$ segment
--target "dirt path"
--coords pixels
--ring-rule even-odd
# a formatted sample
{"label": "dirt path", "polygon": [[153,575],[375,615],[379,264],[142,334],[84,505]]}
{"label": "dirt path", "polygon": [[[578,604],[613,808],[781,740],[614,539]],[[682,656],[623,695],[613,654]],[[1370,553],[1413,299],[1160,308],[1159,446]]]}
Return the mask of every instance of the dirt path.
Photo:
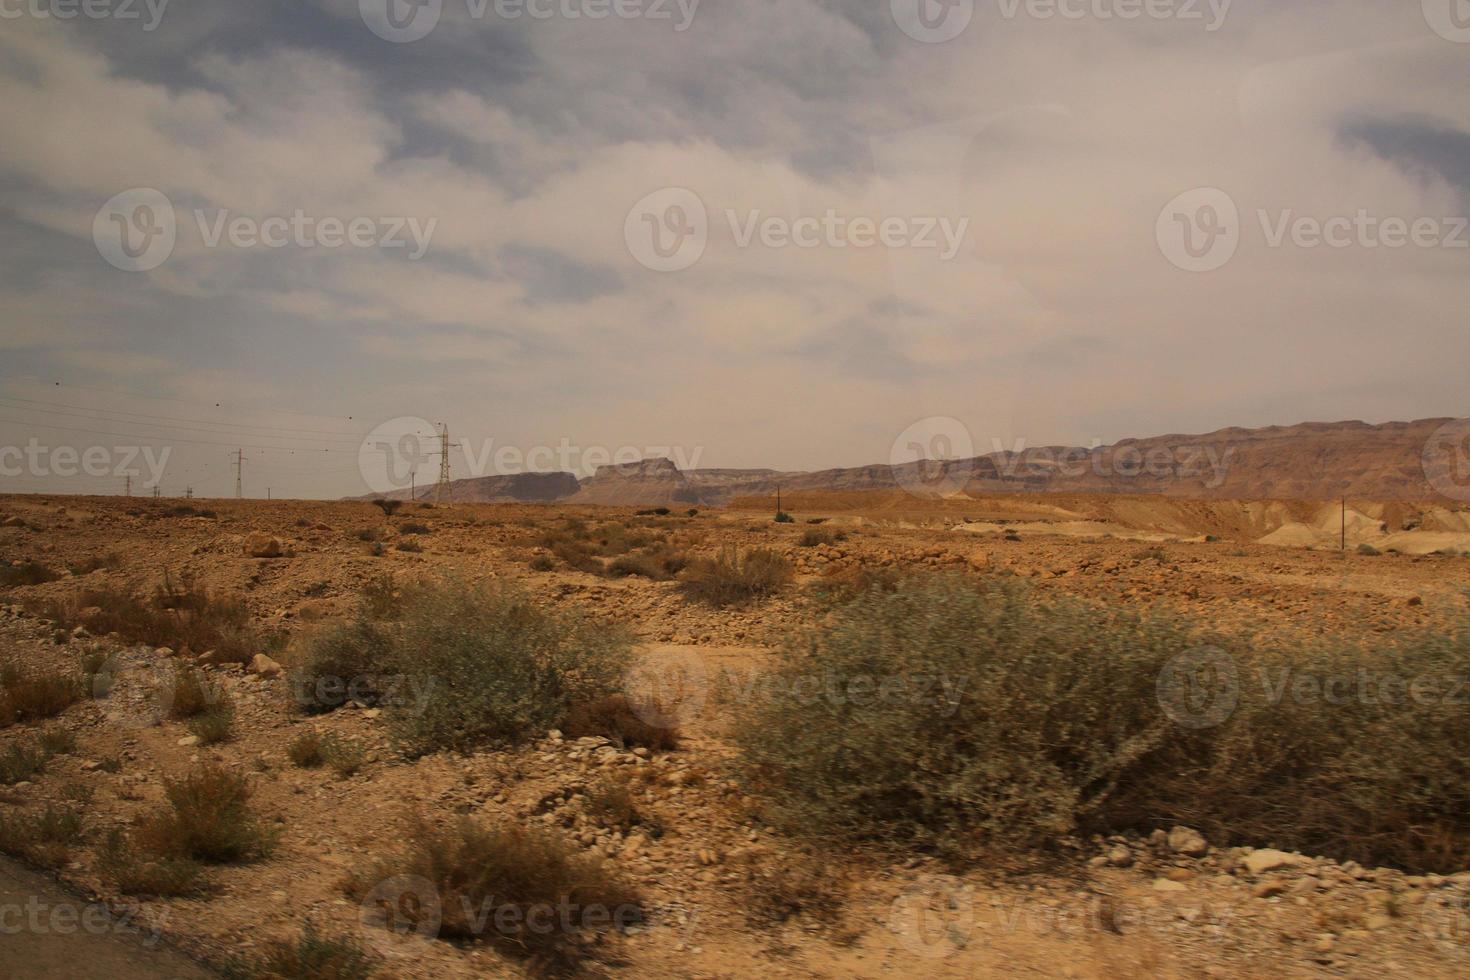
{"label": "dirt path", "polygon": [[106,916],[101,906],[86,904],[51,882],[0,857],[0,977],[34,980],[205,980],[215,975],[172,951],[159,948],[151,933],[119,918]]}

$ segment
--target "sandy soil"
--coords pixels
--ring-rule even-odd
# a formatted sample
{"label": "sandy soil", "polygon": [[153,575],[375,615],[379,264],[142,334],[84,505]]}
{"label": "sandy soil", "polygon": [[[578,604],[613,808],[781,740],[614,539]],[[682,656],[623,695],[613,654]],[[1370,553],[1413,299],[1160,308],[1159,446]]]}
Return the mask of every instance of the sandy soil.
{"label": "sandy soil", "polygon": [[[188,744],[179,722],[152,724],[127,710],[129,684],[143,685],[161,662],[152,649],[123,648],[127,670],[110,698],[75,705],[61,721],[78,735],[79,748],[0,806],[55,800],[78,782],[91,789],[89,843],[160,804],[163,778],[212,758],[250,772],[256,803],[282,829],[280,847],[268,861],[218,870],[219,893],[207,899],[136,902],[111,893],[86,846],[59,873],[68,886],[99,896],[201,957],[295,935],[307,919],[356,934],[386,956],[391,976],[436,978],[518,974],[519,966],[490,949],[393,935],[368,925],[340,887],[346,872],[396,844],[412,812],[565,825],[641,887],[648,899],[648,923],[599,940],[599,969],[611,976],[1170,976],[1465,975],[1470,969],[1461,912],[1470,878],[1421,878],[1319,862],[1281,874],[1282,893],[1256,898],[1261,881],[1224,850],[1191,859],[1145,841],[1129,841],[1132,867],[1112,867],[1097,856],[1117,842],[1085,842],[1073,865],[1021,878],[982,866],[956,878],[930,861],[891,862],[858,853],[826,870],[849,889],[848,907],[836,923],[800,917],[777,924],[752,917],[752,890],[801,850],[757,821],[729,775],[719,699],[707,698],[689,716],[682,748],[655,758],[548,737],[517,750],[405,760],[397,755],[375,711],[350,710],[308,719],[291,708],[284,683],[235,668],[215,671],[237,703],[236,739],[207,749]],[[1182,525],[1177,533],[1131,541],[1089,524],[1153,502],[1062,500],[1046,518],[1012,505],[995,534],[926,514],[881,516],[855,508],[791,509],[800,520],[825,514],[847,539],[813,548],[797,546],[805,526],[779,526],[754,513],[718,511],[670,521],[670,533],[696,553],[763,544],[787,552],[802,574],[796,588],[753,608],[719,611],[688,603],[671,584],[529,568],[536,532],[573,514],[591,522],[634,520],[631,511],[479,505],[405,511],[391,521],[365,503],[192,501],[214,516],[165,516],[169,501],[0,497],[0,518],[19,517],[19,526],[0,527],[0,560],[36,559],[58,568],[112,556],[98,570],[0,594],[0,656],[24,662],[60,662],[86,639],[56,643],[51,630],[19,605],[96,586],[150,590],[164,572],[192,574],[212,589],[244,597],[257,621],[299,637],[351,609],[362,586],[386,572],[401,579],[437,572],[512,581],[545,605],[579,608],[633,630],[648,665],[696,665],[708,674],[758,668],[798,626],[824,615],[809,589],[823,574],[850,566],[951,568],[1021,576],[1037,588],[1181,609],[1227,629],[1370,635],[1457,616],[1470,600],[1470,559],[1435,555],[1331,553],[1254,544],[1254,526],[1227,535]],[[593,832],[557,801],[607,771],[648,772],[648,805],[669,827],[663,838]],[[345,780],[291,766],[283,747],[308,726],[360,742],[369,761]],[[252,531],[282,538],[288,558],[246,558],[242,545]],[[396,550],[405,520],[428,524],[420,553]],[[1404,915],[1380,916],[1381,893],[1401,895]],[[372,527],[389,543],[379,556],[355,532]],[[1319,504],[1283,511],[1308,519]],[[97,762],[116,758],[121,771],[107,773]]]}

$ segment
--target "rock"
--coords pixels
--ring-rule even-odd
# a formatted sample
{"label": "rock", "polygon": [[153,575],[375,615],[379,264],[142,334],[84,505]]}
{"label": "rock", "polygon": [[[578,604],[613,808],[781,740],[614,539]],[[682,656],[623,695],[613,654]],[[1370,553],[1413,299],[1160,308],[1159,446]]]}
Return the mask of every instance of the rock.
{"label": "rock", "polygon": [[1158,878],[1153,882],[1153,887],[1156,892],[1169,893],[1175,893],[1187,891],[1187,886],[1183,883],[1165,878]]}
{"label": "rock", "polygon": [[200,740],[198,736],[194,735],[187,735],[179,739],[176,744],[181,747],[190,747],[198,745]]}
{"label": "rock", "polygon": [[1193,857],[1203,857],[1209,852],[1209,846],[1204,836],[1197,831],[1187,827],[1175,826],[1167,835],[1166,842],[1169,849],[1175,853]]}
{"label": "rock", "polygon": [[1260,883],[1253,887],[1252,892],[1253,897],[1260,899],[1276,897],[1285,893],[1287,888],[1285,883],[1276,879],[1272,879]]}
{"label": "rock", "polygon": [[197,664],[205,666],[218,666],[237,665],[243,663],[242,655],[229,653],[223,651],[209,650],[194,659]]}
{"label": "rock", "polygon": [[280,675],[282,668],[280,664],[264,654],[257,653],[251,660],[248,668],[251,674],[267,678],[273,678]]}
{"label": "rock", "polygon": [[274,559],[284,557],[286,549],[284,543],[278,538],[259,532],[252,532],[246,539],[244,545],[244,552],[248,557],[264,559]]}
{"label": "rock", "polygon": [[1246,869],[1253,875],[1260,875],[1268,872],[1285,868],[1296,868],[1308,863],[1308,859],[1302,856],[1273,849],[1263,849],[1254,851],[1243,857],[1242,862]]}
{"label": "rock", "polygon": [[978,570],[986,570],[990,568],[992,563],[989,555],[984,552],[975,552],[969,556],[968,563],[971,568]]}

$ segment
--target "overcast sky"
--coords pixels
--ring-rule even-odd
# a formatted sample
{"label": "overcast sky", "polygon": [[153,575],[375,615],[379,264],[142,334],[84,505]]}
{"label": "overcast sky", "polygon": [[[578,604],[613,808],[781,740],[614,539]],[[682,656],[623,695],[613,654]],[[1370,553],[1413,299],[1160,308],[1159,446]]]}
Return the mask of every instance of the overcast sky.
{"label": "overcast sky", "polygon": [[[809,469],[889,461],[901,432],[927,416],[956,419],[975,450],[1320,420],[1464,416],[1470,347],[1470,203],[1470,2],[1360,0],[1062,0],[1077,16],[1041,16],[1053,5],[999,0],[893,0],[532,0],[540,18],[502,0],[314,0],[144,0],[62,20],[66,0],[0,1],[0,446],[170,447],[164,491],[232,495],[234,445],[246,447],[246,494],[325,496],[366,492],[357,449],[367,431],[402,416],[444,423],[473,446],[675,447],[696,465]],[[0,488],[121,490],[116,477],[61,478],[51,457]],[[357,226],[358,241],[332,246],[331,222]],[[457,447],[456,476],[476,468]]]}

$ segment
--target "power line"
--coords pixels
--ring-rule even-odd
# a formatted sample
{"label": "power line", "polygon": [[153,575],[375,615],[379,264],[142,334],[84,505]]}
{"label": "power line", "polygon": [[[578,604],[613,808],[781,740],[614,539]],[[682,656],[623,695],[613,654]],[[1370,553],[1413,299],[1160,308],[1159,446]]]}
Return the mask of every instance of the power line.
{"label": "power line", "polygon": [[[173,442],[239,448],[241,443],[193,439],[156,434],[144,434],[110,431],[63,425],[53,423],[0,417],[0,422],[24,426],[36,426],[67,431],[159,442]],[[268,446],[245,444],[243,448],[255,449],[265,451],[317,453],[336,453],[342,455],[357,455],[356,450],[285,446]]]}
{"label": "power line", "polygon": [[[30,405],[46,406],[48,413],[97,421],[116,421],[128,424],[137,424],[152,428],[175,429],[232,435],[237,433],[230,431],[220,431],[224,427],[246,430],[245,434],[266,437],[272,436],[277,432],[291,433],[321,431],[315,430],[276,429],[269,426],[247,426],[242,424],[193,420],[101,409],[92,409],[76,406],[64,406],[34,400],[0,396],[0,402],[24,402]],[[323,442],[360,442],[364,436],[347,433],[330,433],[328,439],[308,436],[302,441]],[[196,424],[179,426],[144,420],[161,419]],[[17,405],[12,407],[18,410],[35,412],[39,409]],[[130,418],[112,418],[108,416],[135,416]],[[65,411],[74,407],[79,411]]]}

